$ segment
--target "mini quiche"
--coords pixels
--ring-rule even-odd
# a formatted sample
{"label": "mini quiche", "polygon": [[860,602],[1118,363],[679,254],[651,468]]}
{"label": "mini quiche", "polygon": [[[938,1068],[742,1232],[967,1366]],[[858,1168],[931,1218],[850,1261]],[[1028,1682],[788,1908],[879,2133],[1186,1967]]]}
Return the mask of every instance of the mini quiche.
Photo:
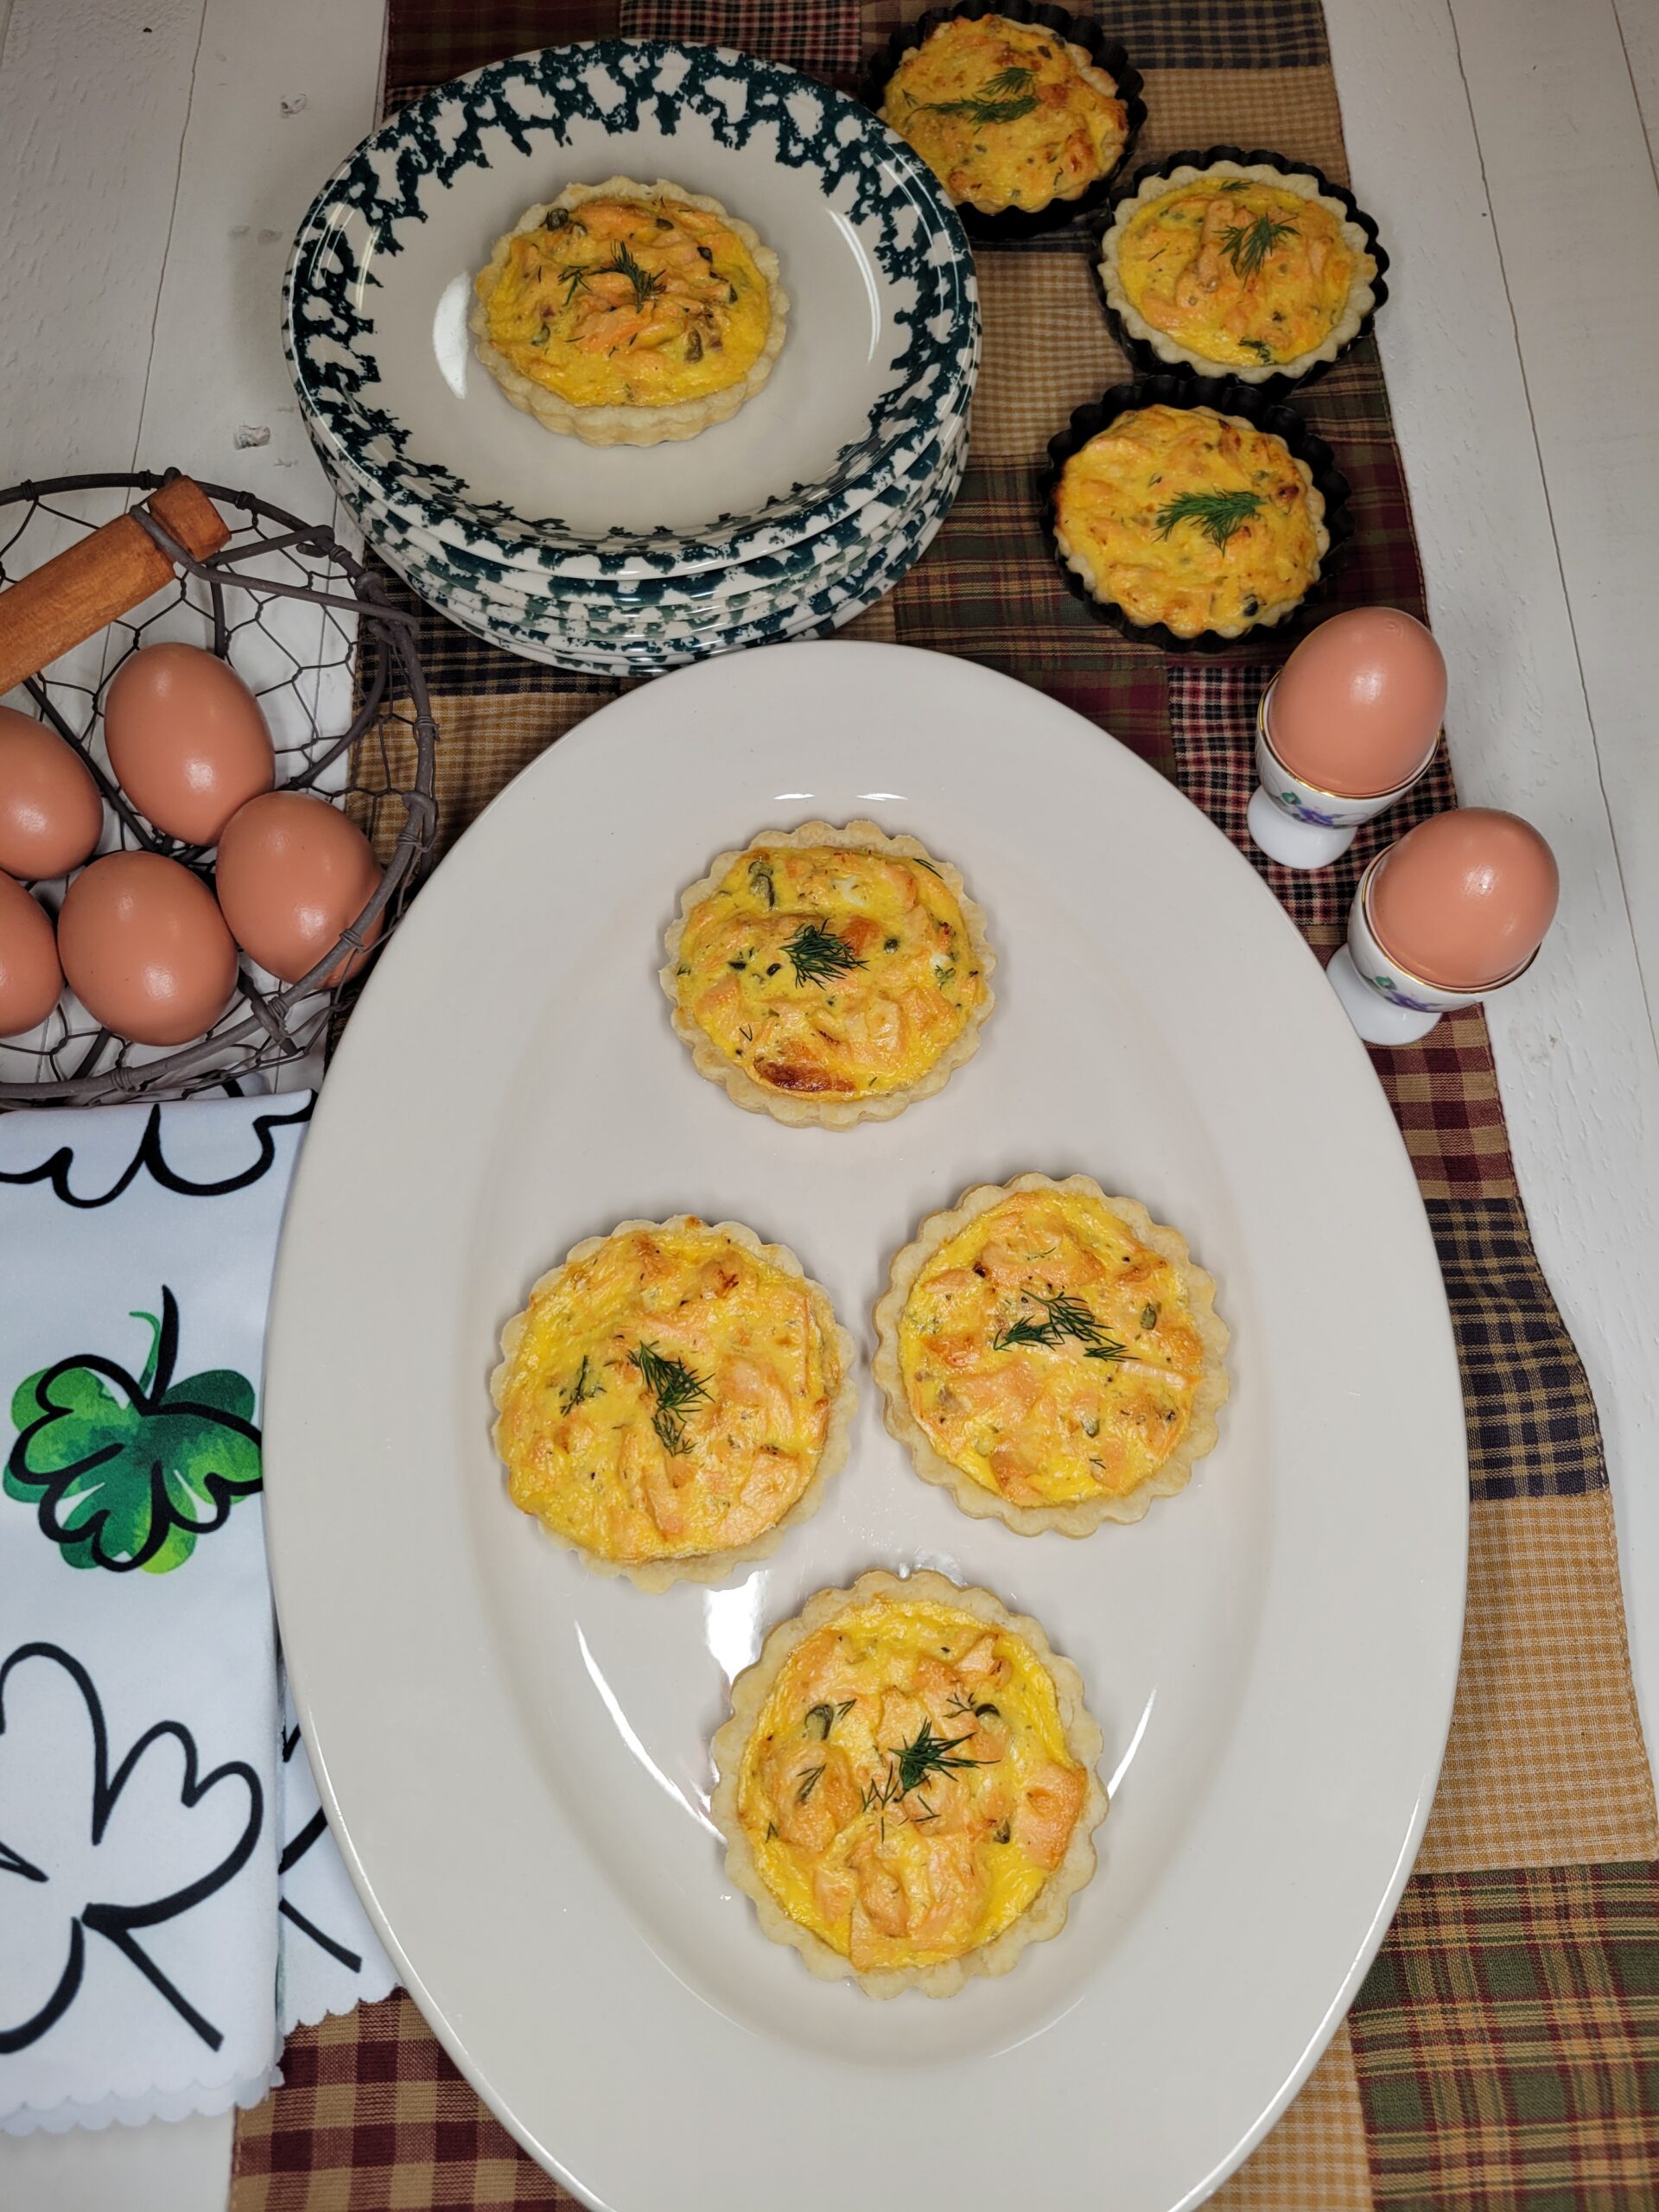
{"label": "mini quiche", "polygon": [[639,1587],[658,1591],[678,1580],[709,1582],[774,1548],[784,1529],[816,1510],[824,1483],[844,1460],[855,1395],[853,1339],[836,1322],[827,1295],[785,1247],[763,1244],[747,1227],[683,1216],[660,1223],[631,1221],[581,1244],[533,1287],[529,1306],[506,1324],[491,1391],[499,1414],[493,1433],[512,1501],[602,1573],[627,1573]]}
{"label": "mini quiche", "polygon": [[1208,407],[1160,404],[1123,412],[1065,461],[1052,499],[1055,536],[1061,556],[1096,600],[1118,607],[1135,626],[1163,625],[1182,639],[1209,632],[1231,639],[1289,616],[1317,581],[1329,543],[1324,499],[1307,467],[1276,435]]}
{"label": "mini quiche", "polygon": [[470,321],[478,357],[512,403],[550,429],[594,445],[647,445],[688,438],[730,417],[766,383],[784,340],[789,304],[775,254],[716,200],[661,181],[649,187],[620,175],[597,186],[570,185],[552,202],[534,207],[495,245],[489,264],[476,278]]}
{"label": "mini quiche", "polygon": [[668,964],[659,972],[677,1033],[690,1047],[698,1072],[722,1086],[739,1105],[788,1123],[842,1128],[865,1118],[891,1118],[912,1102],[936,1092],[977,1047],[979,1031],[994,1002],[989,980],[995,962],[984,937],[983,918],[956,870],[910,836],[891,836],[867,820],[838,828],[816,820],[789,832],[765,832],[744,849],[721,853],[709,874],[683,893],[681,914],[667,931]]}
{"label": "mini quiche", "polygon": [[892,1262],[890,1287],[877,1306],[875,1377],[885,1395],[887,1424],[925,1479],[948,1489],[970,1516],[999,1517],[1019,1534],[1086,1535],[1105,1521],[1140,1520],[1154,1497],[1178,1491],[1217,1439],[1217,1413],[1227,1397],[1227,1330],[1214,1312],[1212,1280],[1191,1262],[1185,1241],[1132,1199],[1108,1196],[1089,1178],[1025,1174],[1007,1184],[970,1189],[953,1210],[931,1216]]}
{"label": "mini quiche", "polygon": [[1309,174],[1222,160],[1201,170],[1187,165],[1144,180],[1138,193],[1121,201],[1103,238],[1099,272],[1105,298],[1132,338],[1149,345],[1165,362],[1255,383],[1274,375],[1300,379],[1351,344],[1376,303],[1376,264],[1365,233],[1344,205]]}
{"label": "mini quiche", "polygon": [[1069,1900],[1096,1869],[1091,1834],[1107,1812],[1107,1796],[1093,1770],[1103,1748],[1076,1668],[1053,1652],[1035,1621],[1011,1614],[989,1593],[925,1571],[903,1579],[877,1571],[847,1589],[825,1590],[768,1637],[759,1660],[734,1683],[732,1715],[713,1739],[718,1777],[710,1810],[728,1843],[728,1874],[755,1902],[765,1934],[796,1948],[816,1976],[854,1979],[869,1996],[887,1999],[912,1986],[935,1998],[955,1994],[971,1975],[1007,1973],[1027,1943],[1052,1937],[1065,1923]]}
{"label": "mini quiche", "polygon": [[1112,172],[1128,136],[1128,110],[1111,76],[1095,65],[1087,51],[1044,26],[990,15],[947,19],[903,57],[886,86],[880,118],[907,141],[942,181],[953,200],[987,213],[1039,211],[1054,201],[1076,199]]}

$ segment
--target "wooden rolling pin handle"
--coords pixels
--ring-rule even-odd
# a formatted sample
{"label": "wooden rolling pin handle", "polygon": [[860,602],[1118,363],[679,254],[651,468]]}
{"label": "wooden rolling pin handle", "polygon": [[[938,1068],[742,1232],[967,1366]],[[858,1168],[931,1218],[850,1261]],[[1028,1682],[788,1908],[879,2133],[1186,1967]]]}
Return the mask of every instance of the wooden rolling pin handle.
{"label": "wooden rolling pin handle", "polygon": [[[100,528],[0,593],[0,696],[163,588],[175,574],[172,560],[130,512]],[[207,496],[193,480],[181,476],[162,486],[143,504],[158,525],[194,559],[204,560],[227,543],[232,532]]]}

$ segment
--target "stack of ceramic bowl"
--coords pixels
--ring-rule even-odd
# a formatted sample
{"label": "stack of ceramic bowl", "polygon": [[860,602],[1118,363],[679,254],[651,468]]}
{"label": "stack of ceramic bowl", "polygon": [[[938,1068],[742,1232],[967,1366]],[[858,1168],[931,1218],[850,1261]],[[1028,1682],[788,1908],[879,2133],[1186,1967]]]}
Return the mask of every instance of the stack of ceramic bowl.
{"label": "stack of ceramic bowl", "polygon": [[[749,645],[827,632],[891,590],[931,540],[962,480],[980,331],[972,254],[931,171],[866,109],[787,68],[722,48],[615,41],[521,55],[429,92],[369,138],[322,189],[301,229],[285,280],[284,343],[306,424],[331,479],[371,544],[422,596],[471,633],[524,658],[600,673],[644,674]],[[550,431],[512,405],[474,356],[467,320],[475,276],[523,213],[572,185],[616,177],[670,181],[753,224],[778,256],[790,314],[771,380],[728,421],[681,442],[599,448]]]}

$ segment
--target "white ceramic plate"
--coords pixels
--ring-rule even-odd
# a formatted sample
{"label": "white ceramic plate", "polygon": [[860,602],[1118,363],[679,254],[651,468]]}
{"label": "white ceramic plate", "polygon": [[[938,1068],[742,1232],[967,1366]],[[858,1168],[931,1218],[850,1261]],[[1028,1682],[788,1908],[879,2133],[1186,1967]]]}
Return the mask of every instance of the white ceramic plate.
{"label": "white ceramic plate", "polygon": [[[962,661],[873,645],[823,642],[761,651],[642,687],[577,727],[495,802],[440,868],[372,978],[329,1075],[289,1205],[267,1357],[267,1511],[284,1643],[323,1796],[353,1872],[413,1993],[462,2068],[525,2146],[591,2203],[624,2212],[836,2212],[868,2202],[1088,2205],[1151,2212],[1195,2204],[1263,2133],[1317,2058],[1374,1953],[1413,1860],[1439,1770],[1459,1652],[1467,1524],[1463,1412],[1441,1280],[1408,1162],[1366,1058],[1295,930],[1248,864],[1176,790],[1094,727],[1023,686]],[[724,1587],[651,1596],[587,1573],[508,1504],[490,1446],[487,1382],[501,1322],[572,1243],[626,1216],[735,1216],[796,1249],[864,1343],[891,1250],[971,1181],[1032,1167],[1091,1173],[1186,1230],[1233,1331],[1234,1390],[1217,1446],[1184,1494],[1078,1543],[972,1521],[912,1473],[864,1389],[852,1458],[821,1511],[768,1562]],[[1060,1937],[950,2001],[873,2004],[763,1938],[707,1824],[708,1740],[765,1630],[822,1586],[909,1562],[983,1584],[1037,1618],[1081,1669],[1107,1738],[1101,1869]],[[849,1133],[794,1130],[742,1113],[692,1071],[654,980],[664,924],[716,849],[814,815],[872,815],[955,859],[990,915],[1000,1001],[979,1053],[937,1099]]]}
{"label": "white ceramic plate", "polygon": [[[774,62],[721,48],[645,40],[554,48],[501,61],[428,92],[387,120],[324,186],[301,227],[284,284],[284,347],[309,430],[338,466],[423,530],[541,568],[602,555],[614,574],[645,575],[754,556],[849,512],[893,454],[964,410],[978,356],[978,316],[973,257],[936,179],[906,145],[859,104]],[[678,445],[600,449],[546,431],[512,407],[474,359],[467,321],[474,279],[499,235],[571,181],[597,182],[618,174],[709,194],[756,227],[778,254],[791,308],[786,338],[766,388],[728,423]]]}
{"label": "white ceramic plate", "polygon": [[968,456],[965,437],[945,460],[941,474],[912,512],[864,547],[858,567],[820,590],[785,592],[762,615],[706,624],[700,631],[625,629],[613,644],[587,634],[560,607],[519,622],[480,595],[451,586],[441,569],[417,566],[364,525],[379,556],[416,592],[459,627],[505,652],[546,664],[622,675],[653,675],[694,661],[842,627],[895,587],[931,543],[959,492]]}
{"label": "white ceramic plate", "polygon": [[889,486],[857,515],[752,570],[740,564],[719,574],[720,589],[679,604],[609,593],[601,585],[551,578],[530,593],[503,579],[507,575],[404,525],[394,512],[361,494],[343,475],[334,479],[336,491],[369,541],[405,575],[432,576],[450,594],[470,613],[502,617],[513,626],[551,626],[574,644],[587,640],[601,650],[619,643],[694,640],[715,632],[770,621],[807,599],[837,591],[868,569],[878,547],[900,535],[916,515],[938,504],[947,483],[952,497],[965,465],[968,442],[964,427],[931,450],[912,478]]}

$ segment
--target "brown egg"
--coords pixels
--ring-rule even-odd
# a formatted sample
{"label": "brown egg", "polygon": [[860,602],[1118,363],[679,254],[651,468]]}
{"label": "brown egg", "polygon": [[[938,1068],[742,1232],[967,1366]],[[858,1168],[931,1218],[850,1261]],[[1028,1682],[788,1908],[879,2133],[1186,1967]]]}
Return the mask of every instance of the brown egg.
{"label": "brown egg", "polygon": [[0,1038],[16,1037],[35,1029],[54,1008],[64,986],[51,916],[20,885],[6,875],[0,875]]}
{"label": "brown egg", "polygon": [[211,1028],[231,1000],[237,972],[236,950],[212,893],[199,878],[176,861],[146,852],[121,852],[94,860],[69,886],[58,916],[58,949],[69,985],[98,1021],[123,1039],[149,1045],[177,1045],[196,1039]]}
{"label": "brown egg", "polygon": [[99,842],[104,822],[102,802],[92,775],[77,751],[54,731],[15,709],[0,706],[0,871],[26,880],[46,880],[65,874],[86,859]]}
{"label": "brown egg", "polygon": [[[219,901],[236,941],[257,962],[284,982],[298,982],[324,957],[367,904],[380,882],[381,872],[362,831],[327,800],[306,793],[275,792],[251,800],[226,826],[220,839],[216,873]],[[365,952],[337,964],[322,981],[331,985],[344,980],[367,957]],[[369,942],[378,936],[381,924],[377,918]]]}
{"label": "brown egg", "polygon": [[1366,798],[1396,790],[1414,777],[1433,750],[1444,717],[1447,677],[1440,651],[1427,628],[1401,609],[1375,607],[1347,610],[1323,623],[1297,646],[1276,679],[1269,708],[1269,739],[1274,753],[1294,775],[1316,788],[1342,796]]}
{"label": "brown egg", "polygon": [[139,649],[121,665],[109,688],[104,708],[105,743],[113,772],[137,809],[165,834],[198,846],[213,845],[232,813],[254,795],[270,790],[274,778],[273,748],[263,715],[251,691],[234,671],[212,653],[186,644],[163,643]]}
{"label": "brown egg", "polygon": [[1445,812],[1419,824],[1385,853],[1376,868],[1368,894],[1369,921],[1380,944],[1407,971],[1446,989],[1478,989],[1507,978],[1529,962],[1541,944],[1556,910],[1560,877],[1551,849],[1530,823],[1505,811],[1471,808]]}

